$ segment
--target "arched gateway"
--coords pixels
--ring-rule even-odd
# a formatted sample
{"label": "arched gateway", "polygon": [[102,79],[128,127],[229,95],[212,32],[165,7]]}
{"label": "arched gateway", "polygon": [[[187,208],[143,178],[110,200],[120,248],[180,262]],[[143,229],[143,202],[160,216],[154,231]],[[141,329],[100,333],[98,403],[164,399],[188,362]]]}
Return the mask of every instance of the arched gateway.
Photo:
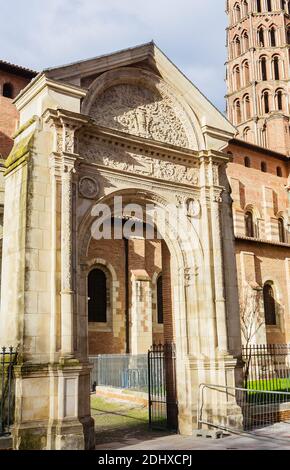
{"label": "arched gateway", "polygon": [[[179,431],[190,435],[196,425],[199,383],[235,386],[239,370],[237,362],[240,352],[239,320],[230,195],[225,170],[229,157],[221,152],[235,130],[185,77],[175,68],[153,43],[143,46],[78,64],[47,71],[36,78],[17,99],[16,104],[20,111],[21,125],[6,166],[6,177],[0,342],[20,347],[21,363],[17,369],[16,410],[14,441],[16,448],[91,448],[94,444],[94,431],[89,406],[89,376],[88,353],[111,352],[146,352],[155,340],[173,340],[176,344],[177,391],[179,408]],[[225,422],[229,419],[239,421],[242,413],[233,398],[224,397],[221,402],[206,402],[207,412]],[[126,225],[142,228],[142,232],[100,237],[100,219],[103,232],[112,220],[121,230]],[[95,312],[94,282],[102,305],[99,313]]]}

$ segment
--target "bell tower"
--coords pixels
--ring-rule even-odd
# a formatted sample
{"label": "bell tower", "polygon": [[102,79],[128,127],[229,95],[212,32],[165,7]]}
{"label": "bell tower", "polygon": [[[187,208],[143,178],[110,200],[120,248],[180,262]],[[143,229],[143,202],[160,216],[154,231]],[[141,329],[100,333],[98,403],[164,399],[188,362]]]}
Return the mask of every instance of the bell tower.
{"label": "bell tower", "polygon": [[226,9],[228,15],[229,23],[227,30],[227,44],[228,54],[226,79],[227,85],[227,112],[229,120],[238,128],[238,138],[288,155],[290,154],[290,147],[289,80],[290,26],[290,0],[227,0]]}

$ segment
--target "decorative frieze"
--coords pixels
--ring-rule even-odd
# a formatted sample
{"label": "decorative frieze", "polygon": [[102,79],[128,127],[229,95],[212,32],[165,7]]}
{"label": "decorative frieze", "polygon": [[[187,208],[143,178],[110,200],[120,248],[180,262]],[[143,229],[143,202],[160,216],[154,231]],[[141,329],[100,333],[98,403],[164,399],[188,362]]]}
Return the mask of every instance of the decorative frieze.
{"label": "decorative frieze", "polygon": [[198,185],[199,181],[199,169],[196,167],[190,167],[183,164],[174,163],[138,153],[137,150],[134,152],[121,147],[106,145],[99,145],[90,139],[83,138],[80,142],[79,147],[80,156],[91,162],[107,167],[137,175],[152,177],[168,181],[172,181],[179,183],[194,185]]}

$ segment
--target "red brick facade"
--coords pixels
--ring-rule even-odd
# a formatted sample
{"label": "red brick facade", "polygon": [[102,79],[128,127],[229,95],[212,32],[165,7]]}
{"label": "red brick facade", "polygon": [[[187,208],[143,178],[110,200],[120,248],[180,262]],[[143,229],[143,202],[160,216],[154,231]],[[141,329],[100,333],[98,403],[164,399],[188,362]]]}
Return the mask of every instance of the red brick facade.
{"label": "red brick facade", "polygon": [[[19,118],[18,113],[13,103],[13,100],[19,93],[30,81],[36,74],[34,72],[4,63],[0,61],[0,156],[5,159],[9,154],[13,146],[13,141],[12,137],[16,130]],[[5,87],[9,84],[11,91],[11,97],[2,96],[5,95]]]}
{"label": "red brick facade", "polygon": [[[270,280],[275,294],[277,325],[266,326],[266,338],[268,343],[284,343],[290,341],[290,328],[289,315],[290,311],[289,262],[290,257],[289,210],[289,195],[287,189],[289,170],[289,158],[279,154],[239,141],[232,141],[227,150],[233,157],[233,161],[228,166],[228,175],[232,190],[234,223],[236,239],[236,250],[237,268],[240,293],[242,293],[245,282],[261,288]],[[257,231],[254,237],[246,237],[245,215],[248,210],[253,214],[253,220]],[[283,242],[280,238],[278,223],[279,219],[283,219],[285,238]],[[262,167],[262,163],[267,165]]]}

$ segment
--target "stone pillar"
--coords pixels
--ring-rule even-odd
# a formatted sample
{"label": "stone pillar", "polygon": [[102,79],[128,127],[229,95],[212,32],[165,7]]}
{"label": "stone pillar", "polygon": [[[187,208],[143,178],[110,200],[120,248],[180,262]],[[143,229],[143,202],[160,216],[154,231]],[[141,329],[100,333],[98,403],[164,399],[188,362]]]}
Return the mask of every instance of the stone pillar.
{"label": "stone pillar", "polygon": [[135,355],[140,354],[146,354],[152,345],[152,294],[151,281],[146,271],[144,270],[132,270],[131,273],[132,293],[131,314],[131,354]]}
{"label": "stone pillar", "polygon": [[[279,241],[279,238],[277,221],[274,210],[274,193],[273,189],[263,186],[263,207],[264,211],[265,231],[265,236],[267,240],[275,240]],[[261,238],[261,233],[258,237]]]}
{"label": "stone pillar", "polygon": [[61,207],[62,211],[61,218],[61,352],[63,357],[73,357],[74,353],[73,328],[73,296],[74,296],[72,280],[72,201],[72,177],[74,169],[74,159],[72,158],[63,157],[62,183],[61,202]]}
{"label": "stone pillar", "polygon": [[168,248],[164,241],[162,241],[162,283],[163,305],[164,334],[164,341],[169,343],[175,341],[175,330],[173,321],[172,300],[172,293],[171,278],[172,280],[171,271],[171,264],[170,253]]}
{"label": "stone pillar", "polygon": [[[72,234],[72,175],[73,163],[78,156],[74,152],[66,133],[62,133],[64,125],[55,113],[54,120],[50,116],[36,129],[37,122],[31,121],[31,130],[28,138],[20,134],[10,157],[7,161],[5,203],[7,209],[4,222],[3,273],[0,338],[0,343],[19,347],[18,363],[15,369],[16,382],[13,439],[15,449],[84,449],[94,448],[94,424],[90,414],[90,367],[85,356],[80,358],[74,347],[74,339],[77,334],[73,325],[73,280],[72,257],[74,240]],[[77,125],[69,123],[72,138]],[[25,155],[18,151],[20,147]],[[61,135],[63,139],[54,138]]]}
{"label": "stone pillar", "polygon": [[[217,385],[225,387],[234,387],[241,384],[237,382],[236,371],[240,368],[237,357],[240,352],[241,343],[240,338],[236,337],[237,343],[231,343],[231,351],[235,354],[236,358],[230,353],[227,320],[227,306],[225,296],[225,275],[224,262],[236,264],[233,243],[233,224],[226,233],[223,226],[226,221],[225,212],[229,209],[225,207],[226,201],[222,197],[226,182],[220,179],[220,168],[228,161],[227,157],[209,152],[203,152],[200,157],[201,173],[201,198],[202,216],[200,230],[203,246],[204,272],[203,287],[205,294],[204,300],[200,305],[200,327],[204,337],[201,343],[201,354],[189,358],[189,365],[191,376],[191,380],[194,385],[192,392],[192,413],[194,422],[199,411],[195,405],[198,401],[199,385],[203,383],[210,385]],[[241,410],[236,401],[234,394],[230,393],[217,393],[213,390],[208,392],[203,405],[203,416],[211,422],[227,425],[231,420],[237,427],[241,427],[242,417]],[[226,292],[232,297],[228,299],[229,314],[235,316],[235,328],[239,321],[238,314],[238,303],[237,286],[234,281],[230,291]],[[226,246],[223,242],[222,238],[225,233],[231,242],[227,255],[225,255]]]}

